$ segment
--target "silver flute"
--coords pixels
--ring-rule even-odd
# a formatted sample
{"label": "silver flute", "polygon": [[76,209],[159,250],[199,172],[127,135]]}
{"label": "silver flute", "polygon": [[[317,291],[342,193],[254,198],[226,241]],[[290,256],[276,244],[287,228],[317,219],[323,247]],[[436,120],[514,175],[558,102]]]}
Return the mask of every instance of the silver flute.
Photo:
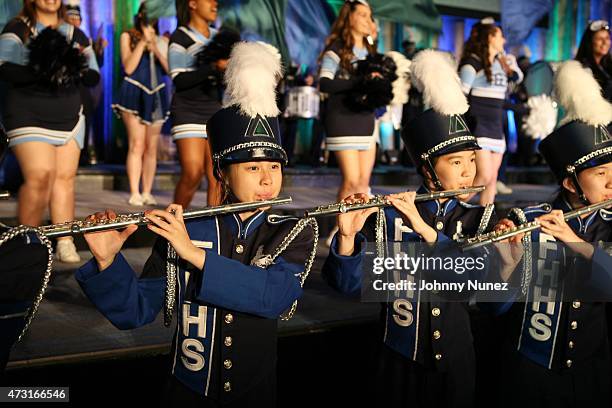
{"label": "silver flute", "polygon": [[[144,226],[150,224],[150,220],[146,217],[144,212],[120,214],[113,220],[102,220],[98,221],[78,220],[39,227],[43,234],[49,238],[56,238],[80,234],[120,229],[124,228],[130,225]],[[288,204],[292,202],[291,197],[249,202],[228,204],[183,212],[183,219],[190,219],[207,217],[224,214],[256,210],[260,208]]]}
{"label": "silver flute", "polygon": [[[322,216],[328,216],[342,214],[352,211],[378,207],[387,207],[392,205],[385,195],[376,195],[365,203],[359,203],[349,204],[341,202],[317,207],[313,209],[305,211],[305,217]],[[415,202],[429,201],[444,198],[448,198],[466,194],[483,192],[485,189],[484,185],[453,190],[447,190],[418,194],[415,196]]]}
{"label": "silver flute", "polygon": [[[467,239],[461,246],[461,250],[468,250],[473,249],[504,240],[520,234],[536,230],[542,227],[538,221],[531,221],[512,228],[501,231],[493,231],[489,233],[480,235]],[[603,209],[607,208],[612,206],[612,198],[601,202],[564,213],[564,219],[566,221]]]}

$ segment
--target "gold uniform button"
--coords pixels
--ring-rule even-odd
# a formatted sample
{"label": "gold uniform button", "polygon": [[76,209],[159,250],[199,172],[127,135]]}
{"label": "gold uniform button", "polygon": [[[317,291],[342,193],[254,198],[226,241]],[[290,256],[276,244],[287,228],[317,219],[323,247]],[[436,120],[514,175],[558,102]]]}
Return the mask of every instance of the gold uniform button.
{"label": "gold uniform button", "polygon": [[440,231],[442,230],[444,226],[443,222],[439,221],[436,224],[436,228],[439,232]]}
{"label": "gold uniform button", "polygon": [[573,341],[569,341],[568,345],[569,349],[573,349],[575,347],[575,343]]}
{"label": "gold uniform button", "polygon": [[440,309],[436,307],[437,308],[433,308],[431,312],[434,317],[436,317],[440,316],[441,311],[440,310]]}
{"label": "gold uniform button", "polygon": [[226,392],[230,392],[231,390],[231,384],[229,381],[224,383],[224,391]]}
{"label": "gold uniform button", "polygon": [[576,321],[572,321],[570,325],[572,330],[576,330],[578,327],[578,322]]}
{"label": "gold uniform button", "polygon": [[224,344],[227,348],[228,347],[232,346],[233,340],[231,336],[226,336],[224,339]]}
{"label": "gold uniform button", "polygon": [[232,368],[232,361],[228,359],[225,359],[223,365],[224,363],[224,368],[229,370],[230,369]]}
{"label": "gold uniform button", "polygon": [[232,314],[226,314],[225,317],[225,323],[230,324],[233,322],[234,318]]}
{"label": "gold uniform button", "polygon": [[440,339],[441,335],[441,332],[439,330],[435,330],[433,333],[433,338],[436,340]]}
{"label": "gold uniform button", "polygon": [[235,249],[236,253],[241,254],[243,253],[244,249],[243,245],[239,244],[237,245],[236,245]]}
{"label": "gold uniform button", "polygon": [[572,365],[572,360],[567,360],[566,363],[566,365],[569,369]]}
{"label": "gold uniform button", "polygon": [[573,301],[572,303],[572,307],[575,309],[579,309],[581,306],[581,302],[579,301]]}
{"label": "gold uniform button", "polygon": [[440,361],[442,358],[442,354],[439,354],[439,353],[435,355],[435,359],[438,361]]}

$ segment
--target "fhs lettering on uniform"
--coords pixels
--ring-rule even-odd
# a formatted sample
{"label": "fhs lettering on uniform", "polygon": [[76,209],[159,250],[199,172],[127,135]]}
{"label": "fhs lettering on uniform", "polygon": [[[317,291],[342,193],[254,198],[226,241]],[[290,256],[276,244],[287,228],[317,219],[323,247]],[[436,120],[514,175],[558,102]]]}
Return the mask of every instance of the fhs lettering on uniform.
{"label": "fhs lettering on uniform", "polygon": [[[538,243],[537,257],[534,256],[534,271],[537,271],[536,281],[528,296],[533,296],[535,301],[527,302],[522,309],[522,323],[517,348],[520,353],[536,363],[551,369],[557,360],[556,356],[565,351],[565,344],[559,344],[560,333],[572,333],[570,350],[576,347],[574,336],[579,334],[580,321],[572,316],[573,311],[582,307],[581,302],[575,301],[569,306],[562,302],[565,290],[560,280],[560,276],[569,265],[566,250],[553,237],[540,231],[531,232],[532,242]],[[611,287],[610,273],[612,269],[611,257],[603,250],[596,246],[592,260],[584,264],[590,271],[582,269],[583,275],[590,277],[584,284],[601,289]],[[603,231],[592,226],[607,221],[601,213],[597,213],[583,220],[579,219],[569,222],[571,228],[577,233],[582,234],[587,241],[602,239],[592,234],[596,231]],[[560,195],[552,205],[546,204],[526,208],[524,212],[528,221],[532,221],[538,216],[550,213],[553,208],[565,211],[571,210],[571,206]],[[597,343],[597,339],[589,338],[589,340],[578,340],[579,344]],[[594,304],[591,313],[605,313],[603,309]],[[562,319],[566,307],[569,307],[567,316]],[[589,356],[589,352],[585,351],[583,355]],[[511,308],[516,312],[521,309]],[[570,364],[563,367],[569,368]]]}
{"label": "fhs lettering on uniform", "polygon": [[[439,346],[453,344],[453,350],[446,350],[446,354],[463,353],[471,343],[467,313],[464,306],[458,302],[451,302],[444,305],[439,305],[428,298],[427,303],[423,303],[422,292],[417,290],[398,299],[394,299],[384,306],[384,322],[385,326],[383,340],[386,346],[412,360],[425,364],[428,358],[423,352],[423,345],[432,339],[440,341]],[[366,242],[375,242],[374,226],[376,217],[374,214],[366,223],[363,230],[355,237],[355,253],[351,256],[342,256],[337,253],[337,238],[334,239],[323,268],[323,275],[330,285],[345,294],[358,295],[361,289],[361,271]],[[417,207],[422,214],[431,213],[424,216],[425,221],[431,223],[436,229],[436,221],[442,224],[438,231],[438,243],[451,242],[447,234],[456,233],[458,229],[476,228],[481,220],[484,208],[480,206],[463,206],[456,200],[450,200],[441,205],[436,202],[417,203]],[[384,240],[392,250],[400,247],[401,242],[421,242],[420,237],[404,224],[401,215],[393,208],[384,208],[385,220]],[[421,319],[430,319],[435,330],[431,333],[420,333]],[[445,361],[441,353],[436,353],[435,361],[443,368]],[[480,278],[481,275],[471,277],[465,274],[460,279]],[[443,336],[443,332],[452,333]],[[439,318],[444,314],[447,318]]]}

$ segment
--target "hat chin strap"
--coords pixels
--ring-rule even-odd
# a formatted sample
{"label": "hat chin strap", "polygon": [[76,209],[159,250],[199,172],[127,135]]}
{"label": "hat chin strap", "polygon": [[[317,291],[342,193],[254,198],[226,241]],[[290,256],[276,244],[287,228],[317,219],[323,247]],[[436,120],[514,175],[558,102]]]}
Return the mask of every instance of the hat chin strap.
{"label": "hat chin strap", "polygon": [[570,172],[571,174],[572,180],[574,181],[574,185],[576,190],[576,193],[582,203],[588,206],[590,203],[586,197],[580,185],[578,179],[577,174],[574,169]]}
{"label": "hat chin strap", "polygon": [[428,168],[431,178],[432,183],[433,183],[435,188],[440,190],[442,189],[442,185],[434,168],[434,166],[429,156],[426,159],[425,163]]}

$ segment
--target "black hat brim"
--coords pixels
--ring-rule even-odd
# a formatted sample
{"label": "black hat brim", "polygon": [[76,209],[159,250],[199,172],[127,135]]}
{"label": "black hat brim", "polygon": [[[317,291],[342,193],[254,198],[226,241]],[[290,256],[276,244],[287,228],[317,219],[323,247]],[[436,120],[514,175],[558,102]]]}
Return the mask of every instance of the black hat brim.
{"label": "black hat brim", "polygon": [[463,151],[469,151],[482,150],[482,147],[478,145],[477,141],[473,140],[466,141],[455,143],[447,147],[436,152],[432,157],[437,157],[448,154]]}
{"label": "black hat brim", "polygon": [[279,149],[267,147],[255,147],[247,149],[239,150],[225,155],[221,160],[221,166],[229,164],[256,161],[272,161],[279,162],[283,164],[287,164],[287,156],[285,152]]}

